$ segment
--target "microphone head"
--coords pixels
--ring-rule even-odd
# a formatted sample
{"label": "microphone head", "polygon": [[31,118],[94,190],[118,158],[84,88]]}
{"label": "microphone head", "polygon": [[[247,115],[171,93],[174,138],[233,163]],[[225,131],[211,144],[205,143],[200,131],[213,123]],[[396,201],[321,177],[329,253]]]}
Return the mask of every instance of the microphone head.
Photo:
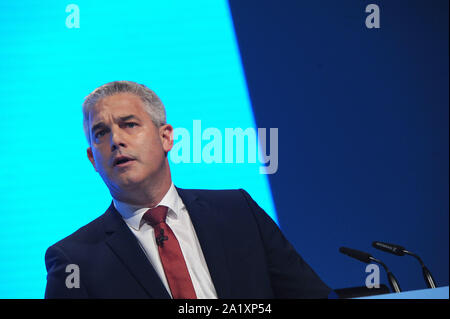
{"label": "microphone head", "polygon": [[402,256],[405,255],[405,248],[401,246],[392,244],[375,241],[375,242],[372,243],[372,246],[377,249],[393,254],[398,256]]}
{"label": "microphone head", "polygon": [[370,263],[373,261],[373,257],[369,254],[361,251],[345,247],[340,247],[339,250],[342,253],[348,256],[356,259],[362,262],[366,263]]}

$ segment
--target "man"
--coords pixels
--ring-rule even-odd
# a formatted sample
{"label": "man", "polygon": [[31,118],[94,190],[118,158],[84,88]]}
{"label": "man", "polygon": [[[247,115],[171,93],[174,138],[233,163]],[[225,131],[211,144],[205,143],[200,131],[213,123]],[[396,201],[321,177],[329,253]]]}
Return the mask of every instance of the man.
{"label": "man", "polygon": [[[48,249],[45,258],[48,274],[45,298],[284,298],[326,298],[331,291],[296,252],[271,219],[243,189],[221,191],[180,189],[173,185],[167,156],[173,145],[173,127],[166,123],[164,106],[154,92],[143,85],[127,81],[117,81],[103,85],[88,96],[83,104],[84,128],[89,144],[87,151],[88,158],[107,186],[113,198],[111,205],[103,215]],[[71,266],[78,269],[76,282],[71,282],[70,273]]]}

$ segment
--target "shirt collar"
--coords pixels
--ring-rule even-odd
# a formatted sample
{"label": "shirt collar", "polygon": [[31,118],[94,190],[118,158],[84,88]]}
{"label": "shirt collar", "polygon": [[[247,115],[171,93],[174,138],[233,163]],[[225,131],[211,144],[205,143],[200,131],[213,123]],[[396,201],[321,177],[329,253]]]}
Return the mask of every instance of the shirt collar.
{"label": "shirt collar", "polygon": [[[127,224],[136,230],[139,230],[141,223],[142,218],[145,212],[152,207],[146,207],[134,205],[127,203],[119,201],[113,198],[113,203],[115,207],[122,217]],[[173,183],[172,183],[169,189],[161,201],[155,206],[164,206],[168,207],[168,212],[167,217],[177,219],[179,214],[180,210],[179,210],[180,198]]]}

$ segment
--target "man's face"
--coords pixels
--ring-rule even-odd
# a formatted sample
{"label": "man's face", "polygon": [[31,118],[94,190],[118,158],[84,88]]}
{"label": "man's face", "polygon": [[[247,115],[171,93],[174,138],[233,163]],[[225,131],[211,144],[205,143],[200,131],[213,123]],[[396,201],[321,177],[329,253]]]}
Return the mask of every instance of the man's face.
{"label": "man's face", "polygon": [[112,192],[120,192],[137,186],[158,183],[158,179],[163,175],[163,171],[168,167],[166,155],[173,145],[173,128],[169,125],[164,125],[158,128],[154,124],[149,114],[145,111],[143,102],[138,96],[128,93],[120,93],[101,99],[89,113],[89,124],[91,140],[91,146],[87,151],[88,157],[95,169],[101,176],[105,183]]}

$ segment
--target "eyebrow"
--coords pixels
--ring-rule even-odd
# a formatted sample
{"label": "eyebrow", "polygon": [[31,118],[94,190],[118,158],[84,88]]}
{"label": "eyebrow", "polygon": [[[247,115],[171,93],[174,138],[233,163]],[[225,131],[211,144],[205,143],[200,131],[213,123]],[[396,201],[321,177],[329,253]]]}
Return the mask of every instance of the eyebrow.
{"label": "eyebrow", "polygon": [[100,122],[96,124],[92,127],[91,132],[93,133],[97,130],[101,128],[103,128],[107,126],[102,122]]}
{"label": "eyebrow", "polygon": [[[125,116],[119,117],[119,121],[123,122],[128,120],[133,119],[139,120],[139,118],[134,115],[127,115]],[[95,132],[97,129],[101,128],[106,127],[105,123],[103,122],[99,122],[92,126],[91,132]]]}
{"label": "eyebrow", "polygon": [[140,120],[134,115],[126,115],[128,116],[119,117],[120,121],[126,121],[132,119]]}

